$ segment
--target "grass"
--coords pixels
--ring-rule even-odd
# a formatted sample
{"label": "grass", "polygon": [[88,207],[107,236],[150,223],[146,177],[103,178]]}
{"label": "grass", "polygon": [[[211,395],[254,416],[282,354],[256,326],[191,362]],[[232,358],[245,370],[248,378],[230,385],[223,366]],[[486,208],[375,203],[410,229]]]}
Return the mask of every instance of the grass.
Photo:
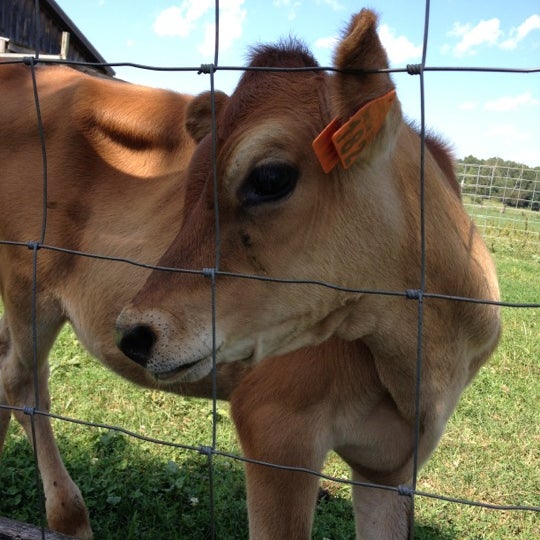
{"label": "grass", "polygon": [[[419,475],[418,490],[449,496],[498,504],[540,505],[540,309],[503,309],[504,335],[498,351],[466,391],[432,459]],[[96,539],[141,540],[188,538],[195,540],[209,538],[211,521],[208,458],[196,452],[144,442],[114,431],[55,421],[54,426],[67,467],[81,488],[89,508]],[[193,446],[212,444],[212,405],[207,401],[138,389],[100,366],[81,348],[69,329],[64,329],[52,354],[51,388],[54,412],[71,417],[118,426],[152,437]],[[517,538],[527,540],[538,537],[539,514],[525,511],[494,511],[420,497],[416,498],[417,538],[421,540],[498,540]],[[39,524],[39,509],[32,453],[19,427],[12,422],[0,468],[0,515]],[[214,494],[216,538],[223,539],[247,538],[243,467],[237,461],[214,456]],[[539,256],[507,242],[493,244],[504,300],[519,302],[540,301]],[[323,480],[328,495],[318,503],[313,538],[337,540],[355,538],[349,487]],[[240,454],[227,404],[218,403],[217,448]],[[325,468],[325,473],[346,478],[348,470],[335,455],[329,455]]]}

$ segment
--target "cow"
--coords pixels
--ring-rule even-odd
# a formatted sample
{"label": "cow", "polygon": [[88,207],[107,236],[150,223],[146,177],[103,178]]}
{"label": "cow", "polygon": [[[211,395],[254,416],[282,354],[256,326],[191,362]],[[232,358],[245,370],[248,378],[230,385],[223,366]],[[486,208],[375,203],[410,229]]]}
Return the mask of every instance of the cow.
{"label": "cow", "polygon": [[[388,58],[376,32],[377,16],[365,9],[351,19],[336,49],[332,73],[322,71],[306,47],[292,40],[253,49],[248,69],[229,98],[201,94],[187,112],[187,125],[203,127],[193,131],[198,142],[187,172],[184,222],[158,265],[183,270],[176,272],[153,271],[140,290],[121,312],[116,323],[117,343],[124,353],[164,385],[198,381],[211,371],[213,363],[250,362],[257,366],[241,380],[232,395],[232,413],[246,458],[320,470],[326,453],[333,448],[351,467],[357,538],[404,539],[409,534],[414,471],[432,454],[462,393],[497,345],[501,330],[498,281],[492,258],[461,202],[448,146],[434,135],[425,139],[404,119],[388,67]],[[298,471],[270,469],[251,461],[246,467],[250,538],[309,538],[318,479]],[[388,489],[367,489],[362,483],[374,483]],[[215,129],[209,114],[214,99]]]}
{"label": "cow", "polygon": [[[0,452],[12,412],[32,440],[32,416],[23,412],[29,407],[46,414],[51,408],[48,387],[48,354],[62,326],[68,321],[87,350],[120,375],[146,388],[160,388],[163,384],[120,352],[114,341],[114,325],[119,312],[143,284],[150,270],[142,267],[77,255],[73,252],[129,259],[148,265],[155,264],[173,239],[183,220],[185,173],[196,143],[185,127],[186,109],[191,102],[191,96],[89,76],[68,67],[0,64],[0,84],[2,96],[0,107],[0,283],[4,312],[0,322]],[[55,441],[49,418],[43,414],[33,414],[37,454],[45,494],[48,525],[53,529],[85,540],[93,536],[82,494],[65,469]],[[225,400],[249,368],[245,362],[218,366],[216,396]],[[169,385],[165,390],[179,394],[206,397],[214,395],[211,376],[196,382]],[[35,75],[47,161],[46,197],[44,202],[44,171],[31,70]],[[38,404],[34,397],[34,369],[38,380]],[[35,282],[35,334],[33,328],[33,287]],[[37,264],[34,281],[34,259]]]}

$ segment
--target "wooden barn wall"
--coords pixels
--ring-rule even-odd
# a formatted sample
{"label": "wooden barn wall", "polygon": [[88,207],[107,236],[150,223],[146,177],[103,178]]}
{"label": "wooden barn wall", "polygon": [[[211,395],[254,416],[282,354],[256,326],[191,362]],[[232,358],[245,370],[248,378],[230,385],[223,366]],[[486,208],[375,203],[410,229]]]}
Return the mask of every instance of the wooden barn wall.
{"label": "wooden barn wall", "polygon": [[[35,0],[0,0],[0,36],[9,38],[12,52],[34,52],[37,45],[41,54],[59,54],[61,46],[61,36],[63,31],[70,32],[70,42],[68,54],[68,60],[88,62],[103,62],[104,60],[57,5],[54,9],[46,0],[39,1],[40,7],[39,19],[40,25],[40,32],[37,44],[36,42],[35,5]],[[115,71],[105,68],[101,70],[111,75]]]}

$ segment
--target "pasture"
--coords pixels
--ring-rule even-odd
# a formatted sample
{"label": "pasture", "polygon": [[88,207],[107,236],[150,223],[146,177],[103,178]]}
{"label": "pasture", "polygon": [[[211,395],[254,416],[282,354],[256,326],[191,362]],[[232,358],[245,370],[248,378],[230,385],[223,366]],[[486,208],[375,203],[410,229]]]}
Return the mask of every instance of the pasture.
{"label": "pasture", "polygon": [[[208,457],[196,451],[142,441],[118,431],[55,420],[54,427],[68,469],[81,488],[89,508],[96,539],[148,540],[168,538],[209,539],[213,520],[217,538],[230,539],[247,537],[243,466],[240,461],[219,455],[212,457],[213,498],[210,487]],[[540,400],[540,309],[503,308],[504,335],[498,350],[464,394],[432,459],[420,473],[417,490],[433,494],[503,505],[540,505],[540,424],[537,411]],[[143,436],[194,447],[212,444],[213,413],[212,402],[139,389],[104,369],[81,348],[70,329],[65,328],[51,355],[52,413],[89,422],[121,427]],[[510,538],[532,539],[538,533],[539,517],[537,512],[489,510],[420,496],[416,498],[416,538],[448,540],[500,540]],[[12,421],[0,467],[0,483],[3,495],[0,501],[0,515],[39,525],[41,515],[32,452],[18,424]],[[492,243],[504,301],[537,303],[540,296],[539,253],[502,237]],[[324,494],[317,505],[313,539],[354,539],[354,525],[349,486],[323,479]],[[216,409],[217,450],[240,455],[227,403],[218,402]],[[329,456],[323,473],[340,478],[348,478],[348,470],[334,454]]]}
{"label": "pasture", "polygon": [[[498,351],[467,390],[437,447],[437,440],[466,383],[493,350],[501,325],[497,307],[499,295],[491,260],[460,206],[447,148],[439,141],[404,126],[384,49],[377,35],[375,14],[364,9],[352,21],[337,48],[333,76],[308,74],[319,65],[298,43],[254,49],[249,67],[304,67],[296,80],[272,73],[245,76],[231,97],[206,94],[192,100],[173,97],[177,115],[158,101],[167,118],[158,118],[135,87],[95,81],[71,85],[72,71],[59,93],[54,72],[36,74],[30,61],[43,164],[39,169],[36,156],[4,146],[2,154],[5,200],[19,203],[3,208],[2,241],[6,248],[33,248],[33,266],[14,256],[2,263],[2,294],[8,316],[2,320],[1,401],[14,407],[27,432],[11,423],[0,463],[0,515],[43,526],[47,518],[51,527],[89,540],[92,536],[81,495],[65,473],[49,426],[52,421],[65,464],[85,497],[96,539],[246,538],[248,534],[244,470],[238,436],[247,455],[277,456],[318,468],[328,449],[316,508],[313,539],[354,538],[353,505],[358,537],[404,538],[412,522],[411,539],[534,538],[540,513],[538,462],[538,263],[536,215],[508,210],[509,221],[526,223],[500,234],[494,208],[475,214],[499,268],[503,302],[531,304],[503,308],[504,335]],[[308,538],[317,486],[304,482],[307,470],[263,477],[253,464],[248,467],[250,536],[269,538]],[[245,362],[328,339],[314,358],[311,379],[306,356],[289,356],[266,363],[241,385],[245,408],[138,388],[102,368],[83,347],[124,375],[155,389],[158,383],[190,383],[209,373],[212,361]],[[130,303],[125,299],[140,286],[125,273],[109,271],[151,249],[160,254],[180,225],[179,212],[159,202],[177,200],[179,171],[186,180],[184,227],[157,264],[185,269],[163,281],[155,271]],[[353,466],[355,477],[398,486],[409,479],[412,447],[421,464],[435,454],[418,476],[414,466],[414,519],[408,522],[409,499],[356,486],[352,505],[348,470],[337,454]],[[22,141],[36,136],[31,99],[19,107],[33,116],[16,115]],[[19,101],[18,76],[26,76],[20,68],[15,76],[5,77],[6,103]],[[44,353],[66,320],[71,320],[81,344],[70,328],[64,328],[50,356],[50,380]],[[297,275],[300,283],[272,290],[272,278],[283,269],[284,276]],[[115,109],[133,90],[142,100],[125,116]],[[326,182],[335,165],[334,177],[353,179],[362,170],[365,184]],[[169,179],[162,193],[135,178]],[[317,283],[341,283],[307,295],[313,273]],[[295,235],[304,211],[311,221],[304,235]],[[13,126],[14,113],[4,106],[3,126]],[[78,148],[79,163],[96,164],[97,169],[70,164]],[[235,276],[258,273],[245,287]],[[407,66],[407,73],[423,75],[423,65]],[[118,194],[132,211],[117,212]],[[42,126],[70,126],[48,131],[46,150]],[[39,227],[41,241],[25,242],[29,235]],[[41,256],[53,245],[63,257]],[[172,209],[155,222],[156,207]],[[142,205],[143,213],[129,203],[128,193]],[[77,252],[98,253],[96,257],[77,259]],[[425,363],[414,360],[420,342]],[[24,188],[18,177],[38,180]],[[410,288],[420,270],[420,290]],[[215,269],[205,266],[209,256],[215,257]],[[513,197],[499,200],[519,208]],[[441,292],[435,301],[422,292]],[[292,371],[277,365],[290,359]],[[211,283],[211,315],[206,307]],[[416,379],[421,380],[421,394],[414,391]],[[75,96],[66,107],[61,96]],[[158,228],[140,229],[148,220]],[[458,296],[481,300],[460,303]],[[471,198],[474,207],[486,201]],[[328,363],[332,356],[346,363]],[[0,427],[7,427],[5,410]]]}
{"label": "pasture", "polygon": [[464,196],[464,205],[479,227],[486,242],[493,250],[497,250],[497,246],[504,250],[508,246],[528,252],[533,256],[540,254],[540,212],[527,209],[521,209],[506,207],[502,213],[502,205],[491,199],[486,199],[482,204],[478,204],[470,197]]}

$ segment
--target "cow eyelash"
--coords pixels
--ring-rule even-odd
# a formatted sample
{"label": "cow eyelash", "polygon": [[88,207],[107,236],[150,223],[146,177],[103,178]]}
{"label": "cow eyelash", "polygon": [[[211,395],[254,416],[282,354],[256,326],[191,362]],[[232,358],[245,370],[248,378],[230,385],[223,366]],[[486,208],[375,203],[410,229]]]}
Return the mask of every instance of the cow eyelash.
{"label": "cow eyelash", "polygon": [[271,202],[276,202],[287,198],[295,189],[299,175],[299,170],[295,167],[286,163],[268,163],[256,167],[250,172],[238,190],[239,199],[243,207],[252,207]]}

